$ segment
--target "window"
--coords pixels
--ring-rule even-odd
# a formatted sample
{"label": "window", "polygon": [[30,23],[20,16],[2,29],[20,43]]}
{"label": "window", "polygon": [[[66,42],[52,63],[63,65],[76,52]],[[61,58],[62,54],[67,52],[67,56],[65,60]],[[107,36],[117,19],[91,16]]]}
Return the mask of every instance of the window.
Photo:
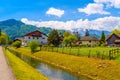
{"label": "window", "polygon": [[88,42],[91,43],[91,40]]}
{"label": "window", "polygon": [[42,44],[43,44],[42,40],[41,43]]}
{"label": "window", "polygon": [[39,39],[39,37],[36,38]]}
{"label": "window", "polygon": [[27,38],[30,39],[30,37]]}
{"label": "window", "polygon": [[45,39],[43,36],[42,39]]}

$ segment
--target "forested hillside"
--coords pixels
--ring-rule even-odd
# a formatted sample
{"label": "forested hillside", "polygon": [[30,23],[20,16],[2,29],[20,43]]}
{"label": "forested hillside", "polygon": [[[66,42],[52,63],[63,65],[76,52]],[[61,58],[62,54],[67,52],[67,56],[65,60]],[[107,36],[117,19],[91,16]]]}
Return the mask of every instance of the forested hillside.
{"label": "forested hillside", "polygon": [[[10,38],[14,39],[14,38],[23,36],[25,34],[31,32],[35,30],[38,30],[48,35],[52,30],[51,28],[39,27],[39,28],[35,26],[29,25],[27,25],[23,23],[20,21],[18,21],[14,19],[8,19],[10,20],[2,21],[0,23],[0,27],[2,30],[4,32],[8,34]],[[64,32],[64,30],[59,30],[59,32]]]}

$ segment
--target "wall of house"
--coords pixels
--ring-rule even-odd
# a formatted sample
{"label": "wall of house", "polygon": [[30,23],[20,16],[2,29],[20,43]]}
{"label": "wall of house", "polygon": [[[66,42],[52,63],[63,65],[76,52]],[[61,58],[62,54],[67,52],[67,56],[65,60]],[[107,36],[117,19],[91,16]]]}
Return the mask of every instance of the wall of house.
{"label": "wall of house", "polygon": [[87,45],[96,46],[98,45],[98,41],[81,41],[83,45]]}
{"label": "wall of house", "polygon": [[114,35],[106,41],[107,45],[113,45],[115,40],[118,39],[120,39]]}
{"label": "wall of house", "polygon": [[42,37],[35,37],[29,36],[25,36],[22,42],[24,42],[22,44],[26,46],[27,46],[27,44],[29,41],[36,40],[41,44],[47,44],[48,41],[47,40],[48,37],[47,36],[42,34]]}

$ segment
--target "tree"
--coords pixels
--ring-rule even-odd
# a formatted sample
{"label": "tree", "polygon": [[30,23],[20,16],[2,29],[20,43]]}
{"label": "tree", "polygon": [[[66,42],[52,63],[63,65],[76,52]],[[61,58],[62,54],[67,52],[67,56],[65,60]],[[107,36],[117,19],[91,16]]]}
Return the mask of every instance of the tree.
{"label": "tree", "polygon": [[33,40],[29,42],[29,46],[31,50],[31,54],[32,52],[33,54],[39,45],[39,42],[35,40]]}
{"label": "tree", "polygon": [[60,43],[60,38],[58,33],[57,30],[54,30],[49,34],[48,39],[48,43],[54,45],[54,46],[58,46]]}
{"label": "tree", "polygon": [[88,29],[86,29],[85,34],[85,36],[90,36]]}
{"label": "tree", "polygon": [[13,42],[12,46],[18,48],[22,47],[21,46],[21,41],[16,41],[14,42]]}
{"label": "tree", "polygon": [[71,33],[69,32],[64,32],[63,37],[67,37],[71,35]]}
{"label": "tree", "polygon": [[0,30],[0,37],[2,32],[0,28]]}
{"label": "tree", "polygon": [[115,28],[112,32],[112,34],[120,34],[120,30],[116,29]]}
{"label": "tree", "polygon": [[105,35],[103,30],[100,38],[100,45],[104,45],[105,43]]}
{"label": "tree", "polygon": [[0,40],[0,44],[6,44],[8,39],[8,37],[5,33],[1,32]]}
{"label": "tree", "polygon": [[75,35],[71,34],[68,36],[64,37],[63,41],[63,45],[64,43],[67,47],[68,43],[72,48],[72,43],[74,43],[77,39],[77,37]]}
{"label": "tree", "polygon": [[12,40],[10,37],[8,37],[6,43],[7,44],[12,44],[13,41]]}
{"label": "tree", "polygon": [[66,47],[69,43],[69,37],[64,37],[63,42],[61,43],[65,44]]}

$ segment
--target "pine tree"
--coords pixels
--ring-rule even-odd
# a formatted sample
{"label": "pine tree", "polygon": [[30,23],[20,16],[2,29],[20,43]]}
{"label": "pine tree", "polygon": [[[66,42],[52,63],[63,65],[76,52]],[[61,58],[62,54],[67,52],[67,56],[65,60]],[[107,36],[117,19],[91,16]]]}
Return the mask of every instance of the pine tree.
{"label": "pine tree", "polygon": [[85,34],[85,36],[90,36],[88,29],[86,29]]}
{"label": "pine tree", "polygon": [[105,35],[103,30],[100,38],[100,45],[103,44],[105,44]]}

